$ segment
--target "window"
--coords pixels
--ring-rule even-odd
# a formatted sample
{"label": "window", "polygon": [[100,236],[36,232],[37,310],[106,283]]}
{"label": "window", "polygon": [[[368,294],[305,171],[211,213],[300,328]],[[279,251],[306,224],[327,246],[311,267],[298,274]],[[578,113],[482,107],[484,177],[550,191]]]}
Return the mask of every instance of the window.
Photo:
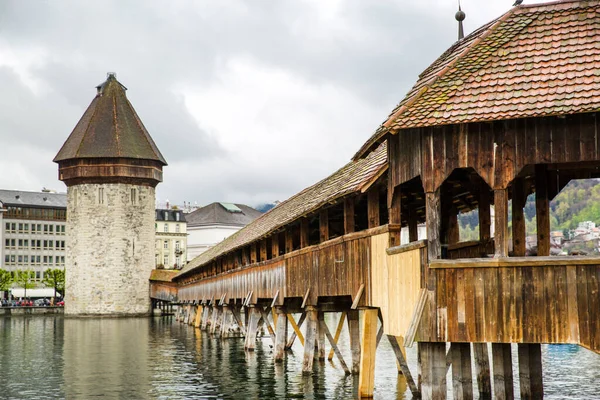
{"label": "window", "polygon": [[178,223],[176,226],[176,233],[180,233],[180,226]]}
{"label": "window", "polygon": [[5,246],[6,248],[10,248],[10,239],[5,239]]}
{"label": "window", "polygon": [[11,223],[11,230],[13,233],[16,232],[16,223]]}
{"label": "window", "polygon": [[20,255],[18,257],[18,263],[21,264],[23,263],[23,257],[24,256]]}
{"label": "window", "polygon": [[35,274],[35,276],[36,280],[40,280],[41,278],[41,273],[40,271],[36,271]]}
{"label": "window", "polygon": [[45,240],[43,242],[43,248],[46,249],[48,248],[48,242],[49,241]]}
{"label": "window", "polygon": [[6,223],[5,228],[6,231],[10,231],[10,223]]}
{"label": "window", "polygon": [[37,224],[37,231],[41,233],[42,231],[42,224]]}
{"label": "window", "polygon": [[131,204],[134,205],[137,203],[137,190],[134,188],[132,188],[131,191]]}
{"label": "window", "polygon": [[5,255],[5,262],[8,263],[10,259],[10,256],[9,255]]}
{"label": "window", "polygon": [[65,225],[62,225],[61,228],[61,233],[64,234],[65,234]]}
{"label": "window", "polygon": [[18,241],[18,246],[19,248],[23,247],[23,241],[24,240],[20,239]]}
{"label": "window", "polygon": [[163,245],[164,249],[168,249],[168,242],[166,239],[164,242],[164,247]]}
{"label": "window", "polygon": [[54,231],[54,225],[49,225],[49,233],[51,233],[51,235]]}
{"label": "window", "polygon": [[77,207],[78,203],[78,194],[77,189],[73,189],[73,199],[74,207]]}
{"label": "window", "polygon": [[44,234],[47,234],[48,232],[48,225],[46,224],[44,224],[43,229]]}
{"label": "window", "polygon": [[24,227],[23,223],[19,223],[18,225],[18,229],[19,233],[22,233],[23,231],[23,227]]}
{"label": "window", "polygon": [[104,204],[104,188],[99,188],[98,191],[98,204]]}
{"label": "window", "polygon": [[165,223],[164,226],[164,232],[169,232],[168,228],[168,224]]}
{"label": "window", "polygon": [[24,225],[24,231],[27,232],[29,231],[29,224],[27,223],[25,224]]}
{"label": "window", "polygon": [[169,263],[169,257],[168,255],[164,255],[164,263],[163,263],[165,267],[167,267]]}
{"label": "window", "polygon": [[49,256],[48,262],[49,264],[53,264],[53,256]]}
{"label": "window", "polygon": [[176,265],[179,266],[180,266],[180,258],[178,255],[176,258]]}
{"label": "window", "polygon": [[24,257],[24,263],[27,264],[29,263],[29,257],[30,256],[26,255]]}
{"label": "window", "polygon": [[24,241],[24,246],[25,248],[29,247],[29,241],[30,240],[26,239]]}
{"label": "window", "polygon": [[180,248],[180,241],[176,241],[175,246],[175,250],[179,250]]}
{"label": "window", "polygon": [[61,256],[61,264],[64,264],[65,260],[65,257],[63,256]]}
{"label": "window", "polygon": [[43,263],[46,264],[48,263],[48,256],[43,256]]}

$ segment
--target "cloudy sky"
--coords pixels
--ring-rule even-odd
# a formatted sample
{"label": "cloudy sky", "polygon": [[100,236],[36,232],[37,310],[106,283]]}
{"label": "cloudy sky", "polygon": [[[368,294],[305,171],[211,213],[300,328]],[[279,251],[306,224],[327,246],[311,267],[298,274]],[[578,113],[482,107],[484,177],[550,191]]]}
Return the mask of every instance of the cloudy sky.
{"label": "cloudy sky", "polygon": [[[84,1],[45,1],[1,0],[0,11],[0,189],[40,190],[43,186],[65,192],[65,186],[57,178],[57,167],[53,158],[95,95],[95,86],[105,80],[107,71],[115,71],[119,80],[129,89],[127,95],[169,164],[157,192],[158,201],[180,204],[187,201],[201,205],[214,201],[242,202],[251,205],[285,199],[343,166],[407,92],[421,72],[457,38],[456,0],[272,0],[152,1],[146,0]],[[467,33],[510,9],[513,0],[462,0]]]}

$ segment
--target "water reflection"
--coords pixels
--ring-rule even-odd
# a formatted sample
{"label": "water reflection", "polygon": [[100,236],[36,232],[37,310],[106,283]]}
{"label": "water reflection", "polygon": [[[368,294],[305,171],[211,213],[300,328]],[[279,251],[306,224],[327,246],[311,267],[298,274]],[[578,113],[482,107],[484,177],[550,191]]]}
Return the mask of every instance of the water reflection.
{"label": "water reflection", "polygon": [[[175,322],[170,318],[142,319],[70,319],[38,316],[34,317],[0,318],[0,398],[17,399],[50,399],[54,398],[85,399],[93,397],[135,399],[347,399],[356,396],[357,378],[345,375],[338,361],[315,362],[313,375],[302,376],[302,346],[297,342],[282,364],[274,364],[270,337],[261,338],[254,353],[244,353],[243,339],[217,340],[198,330]],[[600,371],[600,356],[576,346],[543,346],[544,380],[547,399],[583,399],[598,398]],[[387,341],[382,340],[377,355],[375,399],[402,399],[411,397],[405,379],[397,373],[394,355]],[[350,361],[347,332],[340,337],[340,347],[346,361]],[[414,349],[408,349],[408,361],[416,376],[416,354]],[[334,327],[338,317],[333,316],[326,322]]]}

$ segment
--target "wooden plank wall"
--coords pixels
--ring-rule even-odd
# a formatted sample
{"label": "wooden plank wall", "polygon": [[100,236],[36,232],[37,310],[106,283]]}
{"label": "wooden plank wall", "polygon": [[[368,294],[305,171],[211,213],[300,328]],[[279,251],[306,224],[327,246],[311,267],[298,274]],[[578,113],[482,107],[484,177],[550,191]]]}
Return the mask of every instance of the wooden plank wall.
{"label": "wooden plank wall", "polygon": [[491,254],[494,254],[494,243],[492,239],[482,244],[480,241],[461,242],[454,244],[448,245],[448,259],[474,258],[479,258],[486,257]]}
{"label": "wooden plank wall", "polygon": [[421,275],[422,251],[418,248],[397,254],[389,255],[385,252],[389,243],[387,234],[372,236],[371,269],[371,297],[370,306],[380,308],[383,316],[385,334],[404,337],[410,324],[415,307],[417,303],[421,286]]}
{"label": "wooden plank wall", "polygon": [[433,192],[438,188],[454,169],[471,167],[494,189],[506,188],[526,165],[575,162],[600,161],[600,135],[595,135],[598,128],[598,112],[573,115],[488,122],[427,128],[410,129],[391,136],[389,140],[390,176],[394,187],[420,175],[426,192]]}
{"label": "wooden plank wall", "polygon": [[518,267],[432,268],[428,269],[437,283],[435,291],[437,332],[433,332],[428,328],[431,314],[421,321],[418,336],[420,341],[524,343],[575,343],[600,353],[600,259],[597,265],[531,266]]}
{"label": "wooden plank wall", "polygon": [[157,281],[150,281],[150,298],[159,300],[170,301],[177,301],[178,289],[176,284]]}

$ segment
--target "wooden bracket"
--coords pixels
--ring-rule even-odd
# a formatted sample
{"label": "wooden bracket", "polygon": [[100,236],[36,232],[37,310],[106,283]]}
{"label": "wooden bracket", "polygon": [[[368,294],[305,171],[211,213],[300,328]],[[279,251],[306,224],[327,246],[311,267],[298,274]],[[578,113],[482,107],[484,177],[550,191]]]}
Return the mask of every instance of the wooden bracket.
{"label": "wooden bracket", "polygon": [[352,304],[351,309],[355,310],[356,309],[358,308],[358,305],[362,297],[364,291],[365,285],[363,284],[362,283],[356,295]]}
{"label": "wooden bracket", "polygon": [[422,316],[428,296],[427,289],[422,288],[424,289],[420,289],[418,301],[413,312],[413,315],[405,337],[405,347],[412,347],[415,338],[416,332]]}
{"label": "wooden bracket", "polygon": [[224,303],[225,298],[227,294],[227,292],[225,292],[221,297],[218,304],[220,306],[222,306]]}
{"label": "wooden bracket", "polygon": [[276,305],[278,298],[279,294],[279,290],[277,290],[275,295],[274,296],[273,300],[271,304],[271,308],[272,308]]}
{"label": "wooden bracket", "polygon": [[310,292],[310,288],[308,288],[303,299],[303,301],[301,305],[301,308],[304,309],[308,300]]}

